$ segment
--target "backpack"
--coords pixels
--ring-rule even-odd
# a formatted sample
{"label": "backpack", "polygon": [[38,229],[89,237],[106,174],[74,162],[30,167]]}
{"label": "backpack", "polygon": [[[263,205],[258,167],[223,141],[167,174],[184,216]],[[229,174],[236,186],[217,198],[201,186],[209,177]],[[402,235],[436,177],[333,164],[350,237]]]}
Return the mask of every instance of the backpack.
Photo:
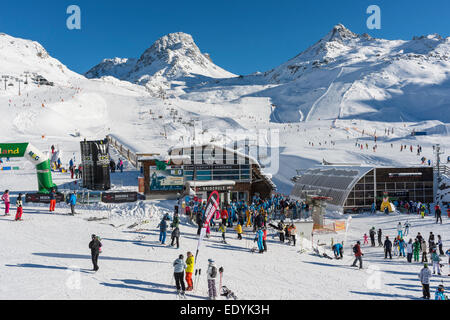
{"label": "backpack", "polygon": [[212,266],[211,272],[210,276],[212,277],[210,278],[216,278],[217,274],[217,268],[214,266]]}
{"label": "backpack", "polygon": [[354,247],[353,245],[353,253],[357,254],[356,253],[358,252],[356,244]]}

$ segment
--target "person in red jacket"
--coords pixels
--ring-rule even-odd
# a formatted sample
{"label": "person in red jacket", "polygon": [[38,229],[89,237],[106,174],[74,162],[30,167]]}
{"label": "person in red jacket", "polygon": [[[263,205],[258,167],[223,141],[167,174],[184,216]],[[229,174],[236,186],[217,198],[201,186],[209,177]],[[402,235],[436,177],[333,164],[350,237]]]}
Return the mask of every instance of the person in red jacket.
{"label": "person in red jacket", "polygon": [[223,226],[224,224],[225,226],[228,218],[228,212],[225,207],[224,207],[221,212],[221,217]]}
{"label": "person in red jacket", "polygon": [[359,268],[362,269],[362,258],[363,254],[361,251],[360,245],[360,241],[357,241],[357,242],[353,248],[354,256],[355,254],[355,259],[352,265],[352,267],[356,267],[356,264],[358,260],[359,262]]}
{"label": "person in red jacket", "polygon": [[263,243],[264,251],[267,252],[267,247],[266,243],[267,237],[267,229],[265,228],[263,228]]}

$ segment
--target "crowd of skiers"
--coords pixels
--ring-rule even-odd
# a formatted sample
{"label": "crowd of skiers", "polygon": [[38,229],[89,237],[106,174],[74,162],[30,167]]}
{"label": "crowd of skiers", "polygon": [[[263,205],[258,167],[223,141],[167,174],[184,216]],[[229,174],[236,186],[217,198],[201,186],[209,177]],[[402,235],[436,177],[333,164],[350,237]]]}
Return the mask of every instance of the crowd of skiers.
{"label": "crowd of skiers", "polygon": [[[234,200],[230,203],[218,208],[206,229],[206,237],[210,238],[211,228],[217,226],[216,230],[221,234],[222,242],[226,244],[226,236],[227,228],[235,228],[238,240],[242,240],[243,228],[249,228],[255,235],[254,240],[257,244],[256,252],[263,253],[267,251],[267,230],[269,226],[277,230],[282,243],[287,240],[289,244],[296,245],[296,228],[294,224],[284,222],[287,218],[296,219],[309,217],[309,204],[291,200],[279,193],[267,199],[262,199],[256,196],[249,202]],[[180,247],[180,213],[185,215],[188,221],[198,225],[197,235],[199,236],[205,222],[205,216],[206,202],[197,197],[186,197],[175,206],[173,217],[168,214],[164,215],[157,227],[159,231],[159,241],[162,245],[166,244],[167,232],[171,227],[171,241],[170,246]],[[186,262],[181,254],[174,262],[174,277],[178,293],[182,295],[193,288],[192,275],[195,262],[191,252],[188,252]],[[215,280],[217,273],[214,261],[210,259],[207,273],[209,298],[215,299],[217,295]],[[226,288],[221,288],[223,295],[233,296],[232,292]],[[277,225],[269,223],[272,219],[281,219]],[[184,272],[187,285],[183,282]]]}
{"label": "crowd of skiers", "polygon": [[[442,258],[447,256],[448,260],[449,270],[448,276],[450,276],[450,248],[444,253],[441,235],[437,235],[437,239],[431,231],[427,241],[419,231],[414,239],[410,238],[406,243],[406,237],[408,236],[411,225],[408,220],[403,224],[399,222],[396,227],[397,234],[392,242],[388,235],[383,239],[383,233],[381,228],[377,230],[373,226],[369,231],[369,235],[364,234],[363,239],[363,245],[369,245],[369,237],[371,247],[376,247],[376,241],[375,237],[377,237],[378,247],[384,248],[384,259],[390,259],[394,256],[406,258],[408,263],[416,262],[419,263],[424,263],[424,267],[421,271],[419,275],[423,289],[423,299],[430,299],[430,290],[429,286],[431,276],[436,274],[440,276],[442,271],[443,264],[441,264]],[[363,268],[361,244],[359,240],[353,247],[355,259],[352,266],[356,267],[356,264],[359,260],[359,268]],[[436,293],[436,299],[444,299],[444,290],[443,286],[438,286]],[[343,249],[341,244],[337,244],[333,246],[336,259],[338,257],[339,251]],[[428,261],[433,265],[433,272],[428,267]],[[342,259],[342,254],[339,255]]]}

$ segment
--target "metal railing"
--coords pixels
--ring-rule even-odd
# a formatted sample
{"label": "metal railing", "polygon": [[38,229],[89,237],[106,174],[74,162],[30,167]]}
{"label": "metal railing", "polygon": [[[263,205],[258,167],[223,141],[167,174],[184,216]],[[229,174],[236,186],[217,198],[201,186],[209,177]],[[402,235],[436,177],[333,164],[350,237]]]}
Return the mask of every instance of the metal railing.
{"label": "metal railing", "polygon": [[123,144],[114,137],[110,135],[107,135],[107,138],[111,146],[119,152],[119,154],[126,158],[135,168],[139,169],[138,155],[128,147]]}

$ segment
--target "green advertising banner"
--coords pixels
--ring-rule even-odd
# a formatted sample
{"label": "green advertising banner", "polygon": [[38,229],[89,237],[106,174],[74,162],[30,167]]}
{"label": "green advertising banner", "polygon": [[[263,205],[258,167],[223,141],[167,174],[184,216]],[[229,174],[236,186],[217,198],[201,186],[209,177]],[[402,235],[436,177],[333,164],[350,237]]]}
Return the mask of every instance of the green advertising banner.
{"label": "green advertising banner", "polygon": [[24,157],[26,149],[27,149],[28,145],[28,143],[0,143],[0,158],[9,158],[20,157]]}

